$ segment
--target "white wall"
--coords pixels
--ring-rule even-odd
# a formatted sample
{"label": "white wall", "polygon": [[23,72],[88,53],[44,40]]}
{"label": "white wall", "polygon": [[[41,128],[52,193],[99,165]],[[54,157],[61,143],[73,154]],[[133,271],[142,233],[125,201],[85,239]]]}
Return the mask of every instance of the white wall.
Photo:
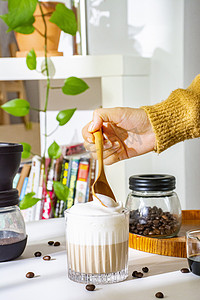
{"label": "white wall", "polygon": [[[199,16],[200,8],[200,1],[196,0],[185,0],[185,4],[184,17],[185,20],[184,25],[184,33],[185,31],[184,40],[184,86],[188,86],[195,76],[200,73],[200,51],[199,53],[200,45],[200,20]],[[186,186],[186,190],[187,208],[192,208],[199,209],[200,205],[200,142],[199,138],[194,140],[190,140],[185,143],[185,163],[186,175],[185,180]]]}
{"label": "white wall", "polygon": [[[140,55],[151,57],[150,94],[150,103],[153,104],[161,101],[167,98],[171,91],[179,87],[183,87],[183,65],[184,43],[184,0],[128,0],[128,24],[136,28],[142,28],[139,33],[135,36],[136,43],[139,45]],[[186,207],[185,190],[185,160],[184,145],[180,144],[159,155],[153,154],[147,158],[152,162],[151,169],[151,173],[165,173],[175,175],[177,180],[177,191],[184,209]],[[149,102],[145,103],[141,102],[141,106],[145,104],[149,105]],[[140,162],[145,164],[145,159]]]}

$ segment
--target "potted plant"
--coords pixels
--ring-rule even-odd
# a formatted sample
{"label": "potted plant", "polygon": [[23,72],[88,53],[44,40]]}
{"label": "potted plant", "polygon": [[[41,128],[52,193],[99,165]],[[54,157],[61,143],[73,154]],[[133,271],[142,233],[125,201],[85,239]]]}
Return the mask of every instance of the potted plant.
{"label": "potted plant", "polygon": [[44,27],[43,17],[41,13],[40,6],[41,5],[44,14],[45,22],[47,29],[47,52],[49,56],[60,56],[64,54],[62,52],[58,52],[58,48],[61,30],[57,25],[49,21],[52,15],[56,8],[57,2],[40,2],[41,4],[37,4],[35,11],[33,15],[35,19],[33,25],[35,29],[33,32],[27,35],[16,31],[15,35],[17,42],[19,50],[16,54],[17,57],[21,57],[26,56],[30,49],[34,48],[37,56],[44,56],[44,48],[43,41],[45,28]]}
{"label": "potted plant", "polygon": [[[46,77],[46,95],[44,107],[43,109],[33,108],[30,107],[30,103],[24,99],[14,99],[7,102],[1,106],[2,109],[12,115],[22,117],[28,114],[30,109],[44,112],[45,117],[44,152],[42,155],[42,160],[44,164],[47,145],[47,138],[48,132],[46,124],[47,116],[46,112],[48,108],[49,94],[52,88],[50,78],[50,64],[52,68],[52,61],[48,58],[47,43],[48,45],[47,27],[44,10],[42,4],[37,0],[8,0],[8,13],[0,16],[8,26],[8,31],[12,31],[23,34],[28,37],[28,35],[33,33],[36,30],[34,26],[35,19],[34,14],[37,6],[39,6],[44,26],[43,40],[44,54],[44,63],[42,63],[40,72]],[[49,20],[52,23],[59,27],[59,29],[71,35],[75,35],[77,30],[77,25],[75,16],[72,10],[68,9],[64,4],[58,3]],[[62,88],[62,92],[67,95],[77,95],[87,90],[88,86],[83,80],[76,77],[68,77],[64,82]],[[66,201],[67,199],[69,189],[60,182],[54,182],[54,191],[58,200]],[[66,109],[59,112],[56,118],[59,126],[65,125],[72,117],[76,109]],[[25,195],[25,196],[20,203],[20,208],[25,209],[34,205],[41,199],[35,198],[35,193],[32,192]],[[27,67],[31,70],[36,70],[37,66],[37,57],[34,49],[30,49],[26,57],[26,61]],[[48,154],[50,159],[56,159],[60,157],[61,153],[61,148],[55,141],[48,147]],[[23,142],[23,149],[22,158],[28,158],[31,153],[31,146]],[[44,171],[44,181],[47,185],[46,171]],[[50,194],[49,195],[49,196],[52,201]]]}

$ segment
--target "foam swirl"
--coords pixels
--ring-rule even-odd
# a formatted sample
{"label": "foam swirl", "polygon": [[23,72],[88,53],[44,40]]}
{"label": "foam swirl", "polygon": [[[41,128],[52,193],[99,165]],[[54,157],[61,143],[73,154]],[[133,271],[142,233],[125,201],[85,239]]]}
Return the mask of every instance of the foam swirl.
{"label": "foam swirl", "polygon": [[[123,207],[121,203],[118,203],[116,202],[111,198],[107,196],[100,194],[96,194],[98,198],[94,197],[93,196],[93,201],[85,203],[80,203],[75,205],[70,208],[70,212],[71,214],[80,215],[86,215],[90,216],[95,215],[101,215],[118,214],[122,213],[123,209]],[[100,203],[102,202],[105,206],[104,206]],[[101,202],[97,199],[99,198],[101,201]]]}

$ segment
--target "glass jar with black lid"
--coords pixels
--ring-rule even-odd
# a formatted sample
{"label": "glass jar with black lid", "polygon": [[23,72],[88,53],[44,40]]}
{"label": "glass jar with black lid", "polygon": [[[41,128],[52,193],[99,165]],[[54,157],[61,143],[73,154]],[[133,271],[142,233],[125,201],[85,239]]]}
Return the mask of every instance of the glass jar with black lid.
{"label": "glass jar with black lid", "polygon": [[181,206],[177,195],[174,191],[176,182],[175,177],[170,175],[156,174],[148,174],[144,175],[134,175],[129,178],[129,187],[131,191],[127,197],[126,206],[130,211],[129,230],[130,233],[137,234],[149,237],[162,238],[167,238],[176,236],[180,230],[181,224]]}

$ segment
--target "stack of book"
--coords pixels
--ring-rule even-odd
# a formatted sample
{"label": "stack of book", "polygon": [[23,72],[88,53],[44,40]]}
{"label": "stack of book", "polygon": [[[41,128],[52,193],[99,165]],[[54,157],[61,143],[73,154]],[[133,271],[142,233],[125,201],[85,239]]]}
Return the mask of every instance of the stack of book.
{"label": "stack of book", "polygon": [[[28,193],[32,192],[36,193],[34,197],[41,199],[34,206],[21,211],[26,222],[44,219],[48,219],[52,217],[62,217],[64,214],[64,210],[71,207],[72,205],[85,202],[92,200],[92,193],[91,188],[95,179],[96,165],[96,161],[91,158],[90,154],[86,152],[83,144],[77,144],[79,145],[62,146],[62,150],[63,154],[60,158],[56,159],[45,158],[45,167],[39,156],[34,156],[32,160],[21,164],[21,165],[13,181],[13,188],[17,188],[19,193],[19,197],[20,201]],[[53,181],[60,181],[69,188],[67,200],[58,200],[54,192],[53,185]],[[46,183],[44,178],[46,174]]]}

